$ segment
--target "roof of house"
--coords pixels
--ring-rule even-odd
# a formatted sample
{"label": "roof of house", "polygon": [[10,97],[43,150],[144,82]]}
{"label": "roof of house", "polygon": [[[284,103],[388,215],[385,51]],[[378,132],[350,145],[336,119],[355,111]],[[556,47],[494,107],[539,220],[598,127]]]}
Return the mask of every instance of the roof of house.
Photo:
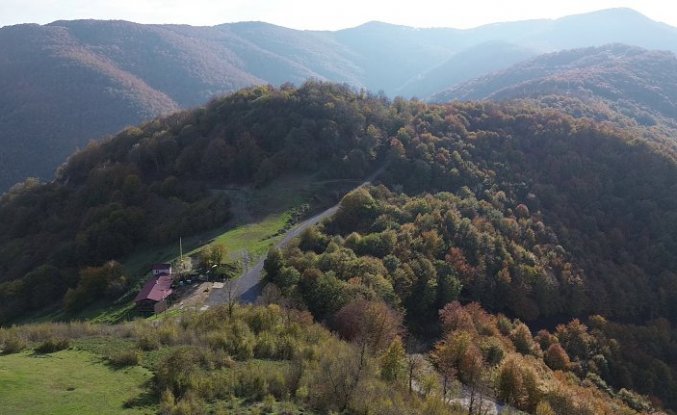
{"label": "roof of house", "polygon": [[171,286],[172,282],[172,277],[168,275],[165,274],[149,279],[136,297],[134,301],[138,303],[145,300],[157,301],[161,301],[167,298],[172,292]]}

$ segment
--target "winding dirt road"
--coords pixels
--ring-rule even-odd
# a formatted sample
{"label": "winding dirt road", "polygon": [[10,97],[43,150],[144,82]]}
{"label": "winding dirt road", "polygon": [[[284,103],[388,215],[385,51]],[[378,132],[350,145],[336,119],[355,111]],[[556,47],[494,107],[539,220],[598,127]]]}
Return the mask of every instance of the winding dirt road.
{"label": "winding dirt road", "polygon": [[[224,286],[224,288],[212,289],[206,303],[207,306],[212,306],[229,302],[229,298],[237,298],[239,302],[248,304],[254,302],[261,293],[262,289],[263,267],[265,258],[262,258],[252,267],[245,266],[243,273],[238,279],[233,281],[234,286],[231,288]],[[287,246],[291,240],[300,235],[303,231],[329,217],[333,216],[339,210],[339,203],[322,212],[298,224],[287,232],[283,239],[275,244],[276,247],[281,249]],[[382,173],[386,166],[383,166],[366,179],[365,181],[354,189],[355,190],[368,185],[377,177]]]}

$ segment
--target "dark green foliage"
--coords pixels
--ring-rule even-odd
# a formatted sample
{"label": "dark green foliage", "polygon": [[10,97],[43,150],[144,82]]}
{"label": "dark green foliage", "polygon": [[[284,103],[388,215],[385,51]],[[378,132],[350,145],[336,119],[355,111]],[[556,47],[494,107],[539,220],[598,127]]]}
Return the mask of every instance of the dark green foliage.
{"label": "dark green foliage", "polygon": [[70,346],[70,340],[66,338],[49,338],[34,348],[36,353],[43,354],[52,353],[69,348]]}
{"label": "dark green foliage", "polygon": [[379,214],[379,206],[369,192],[362,188],[360,188],[346,195],[342,200],[339,209],[332,222],[336,226],[338,233],[346,234],[350,231],[365,231]]}
{"label": "dark green foliage", "polygon": [[[318,278],[318,271],[352,284],[343,285],[342,296],[366,295],[405,305],[409,320],[418,327],[424,327],[434,320],[438,309],[463,294],[481,300],[490,307],[514,313],[531,313],[532,308],[562,312],[549,299],[555,297],[553,281],[542,285],[543,300],[536,296],[531,300],[523,292],[525,283],[536,285],[549,274],[572,267],[554,245],[547,244],[548,233],[546,229],[537,230],[544,243],[532,251],[520,235],[536,229],[536,225],[523,219],[522,224],[512,217],[507,218],[495,207],[470,195],[463,198],[448,193],[426,198],[411,198],[384,194],[376,187],[370,191],[383,199],[375,199],[365,190],[384,213],[371,225],[361,227],[368,229],[378,228],[381,223],[388,223],[389,230],[362,234],[353,232],[343,240],[343,247],[337,244],[342,241],[329,234],[320,237],[334,241],[322,252],[312,251],[300,259],[301,251],[290,250],[286,262],[305,275],[298,286],[302,295],[315,304],[314,298],[337,298],[315,292],[322,287],[311,278],[306,278],[306,271]],[[335,229],[338,218],[326,225],[326,230]],[[284,288],[289,289],[290,280],[285,280]],[[539,268],[534,267],[535,261],[540,264]]]}
{"label": "dark green foliage", "polygon": [[344,291],[345,283],[339,279],[332,273],[326,273],[314,268],[305,269],[299,283],[304,300],[308,307],[318,319],[323,319],[330,316],[341,308],[346,302]]}
{"label": "dark green foliage", "polygon": [[110,364],[115,367],[125,367],[138,365],[140,361],[140,354],[138,350],[134,349],[130,349],[128,350],[121,350],[106,357]]}
{"label": "dark green foliage", "polygon": [[268,253],[266,258],[264,262],[264,269],[268,278],[273,279],[277,277],[281,271],[284,265],[284,260],[281,251],[277,248],[271,248]]}
{"label": "dark green foliage", "polygon": [[124,273],[123,267],[115,261],[111,261],[100,267],[88,267],[80,271],[79,281],[77,286],[68,290],[64,298],[64,309],[68,312],[74,312],[79,310],[94,302],[104,298],[110,300],[115,299],[125,292],[128,284],[128,280]]}

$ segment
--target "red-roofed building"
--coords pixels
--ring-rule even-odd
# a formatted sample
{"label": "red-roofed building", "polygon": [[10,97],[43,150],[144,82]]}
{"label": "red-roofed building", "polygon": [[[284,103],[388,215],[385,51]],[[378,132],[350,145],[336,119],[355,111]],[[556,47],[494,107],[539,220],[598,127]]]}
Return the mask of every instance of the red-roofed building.
{"label": "red-roofed building", "polygon": [[155,274],[155,269],[153,269],[154,276],[148,280],[135,299],[136,307],[138,311],[148,314],[159,313],[167,309],[167,300],[173,291],[171,287],[173,280],[172,276],[167,273]]}

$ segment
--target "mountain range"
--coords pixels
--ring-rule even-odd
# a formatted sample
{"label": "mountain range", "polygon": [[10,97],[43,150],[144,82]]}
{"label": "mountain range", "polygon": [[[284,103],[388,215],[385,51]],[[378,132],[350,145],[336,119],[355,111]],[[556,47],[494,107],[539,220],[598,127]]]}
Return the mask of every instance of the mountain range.
{"label": "mountain range", "polygon": [[452,100],[499,100],[542,97],[552,95],[575,97],[588,100],[601,99],[611,108],[645,126],[655,125],[659,120],[671,125],[677,125],[677,79],[674,75],[677,71],[677,56],[670,52],[649,50],[620,44],[613,44],[605,46],[562,51],[543,55],[515,65],[507,69],[466,82],[436,94],[431,99],[434,103]]}
{"label": "mountain range", "polygon": [[494,24],[466,30],[440,28],[422,29],[372,22],[350,29],[335,31],[299,31],[260,22],[245,22],[206,27],[175,25],[144,25],[121,21],[59,21],[43,26],[31,24],[0,28],[0,123],[0,191],[31,175],[49,181],[54,170],[76,149],[89,141],[163,114],[200,105],[209,99],[254,84],[301,83],[309,78],[338,82],[390,95],[427,97],[459,83],[497,71],[546,52],[614,43],[622,43],[644,48],[677,51],[677,29],[651,20],[629,9],[614,9],[553,20],[538,20]]}

